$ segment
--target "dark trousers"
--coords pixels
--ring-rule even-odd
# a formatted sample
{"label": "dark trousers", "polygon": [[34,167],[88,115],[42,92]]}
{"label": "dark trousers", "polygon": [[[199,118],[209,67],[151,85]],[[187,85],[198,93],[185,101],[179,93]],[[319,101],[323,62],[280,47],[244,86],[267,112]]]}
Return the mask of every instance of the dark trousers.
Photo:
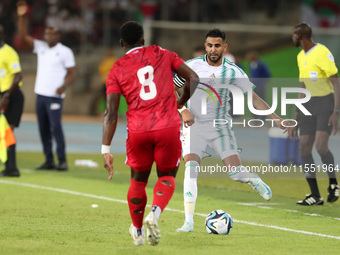
{"label": "dark trousers", "polygon": [[62,107],[63,99],[61,98],[49,97],[37,95],[36,106],[36,110],[38,121],[40,135],[44,153],[45,154],[46,162],[50,163],[54,163],[54,160],[52,148],[52,139],[54,138],[56,142],[57,148],[57,154],[59,162],[66,162],[65,147],[65,143],[61,120],[62,114]]}

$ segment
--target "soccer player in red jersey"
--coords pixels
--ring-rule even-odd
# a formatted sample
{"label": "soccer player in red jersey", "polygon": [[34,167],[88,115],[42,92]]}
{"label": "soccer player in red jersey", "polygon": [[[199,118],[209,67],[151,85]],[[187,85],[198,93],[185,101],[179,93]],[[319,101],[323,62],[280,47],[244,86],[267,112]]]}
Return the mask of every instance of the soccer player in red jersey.
{"label": "soccer player in red jersey", "polygon": [[[151,212],[147,216],[144,221],[147,232],[147,238],[150,245],[157,245],[160,240],[160,233],[157,222],[160,215],[170,200],[175,189],[175,178],[181,159],[180,127],[181,121],[177,109],[181,109],[190,96],[190,80],[197,85],[198,75],[183,62],[175,53],[157,46],[144,47],[143,30],[142,26],[136,22],[128,21],[120,27],[121,38],[120,42],[126,54],[114,64],[108,75],[106,84],[107,92],[107,101],[103,127],[102,150],[104,165],[109,174],[109,179],[112,179],[113,171],[113,158],[110,152],[110,145],[116,129],[118,108],[121,94],[125,97],[128,106],[127,117],[128,123],[127,127],[128,133],[126,144],[127,157],[126,164],[131,167],[131,182],[127,197],[132,223],[129,231],[136,245],[143,245],[145,241],[143,222],[144,212],[147,201],[147,197],[145,189],[151,170],[153,162],[156,162],[158,179],[154,187],[154,195]],[[174,91],[172,71],[177,73],[188,81],[184,86],[183,96],[176,101]]]}

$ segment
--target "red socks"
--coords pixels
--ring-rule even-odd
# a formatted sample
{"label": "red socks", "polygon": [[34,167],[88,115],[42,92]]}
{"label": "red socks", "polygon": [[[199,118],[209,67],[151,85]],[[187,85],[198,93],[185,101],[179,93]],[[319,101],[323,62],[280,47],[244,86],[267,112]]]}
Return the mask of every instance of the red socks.
{"label": "red socks", "polygon": [[[147,195],[145,189],[147,182],[141,182],[131,179],[131,183],[128,192],[127,197],[131,218],[134,226],[139,229],[142,228],[145,208],[147,201]],[[175,188],[175,178],[171,176],[164,176],[160,177],[154,187],[154,194],[153,205],[159,206],[162,212],[169,202],[174,192]]]}
{"label": "red socks", "polygon": [[164,177],[160,177],[154,187],[154,191],[153,206],[156,205],[160,207],[162,212],[169,202],[174,192],[175,188],[175,178],[172,176],[162,176]]}
{"label": "red socks", "polygon": [[131,217],[133,224],[136,228],[142,228],[145,208],[147,201],[147,197],[145,189],[147,182],[141,182],[131,179],[131,182],[130,187],[128,191],[127,198]]}

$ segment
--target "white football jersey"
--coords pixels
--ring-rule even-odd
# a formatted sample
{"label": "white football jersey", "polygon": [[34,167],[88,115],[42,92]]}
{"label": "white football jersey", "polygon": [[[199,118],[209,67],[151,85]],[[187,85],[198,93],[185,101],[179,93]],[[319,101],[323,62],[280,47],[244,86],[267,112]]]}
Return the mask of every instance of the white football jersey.
{"label": "white football jersey", "polygon": [[[230,109],[229,99],[230,101],[230,90],[227,88],[223,88],[224,85],[229,85],[238,87],[242,92],[244,94],[251,91],[255,88],[255,85],[249,81],[248,77],[243,70],[234,63],[223,57],[223,63],[219,66],[213,66],[209,65],[206,59],[207,55],[203,55],[196,58],[186,61],[186,64],[197,73],[200,81],[194,93],[190,98],[187,105],[189,109],[195,116],[195,120],[200,121],[205,121],[217,119],[223,119],[230,118],[228,112]],[[174,78],[174,82],[176,86],[180,87],[184,85],[184,79],[176,75]],[[217,92],[216,96],[215,90]]]}

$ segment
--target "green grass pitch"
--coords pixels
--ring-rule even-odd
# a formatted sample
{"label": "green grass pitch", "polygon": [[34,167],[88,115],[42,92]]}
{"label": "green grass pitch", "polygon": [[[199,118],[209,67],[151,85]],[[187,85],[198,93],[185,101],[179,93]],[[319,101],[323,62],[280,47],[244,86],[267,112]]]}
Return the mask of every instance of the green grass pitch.
{"label": "green grass pitch", "polygon": [[[126,201],[126,195],[130,181],[128,168],[124,163],[125,155],[114,155],[114,165],[115,173],[112,181],[107,180],[106,170],[102,166],[102,156],[93,154],[68,154],[70,171],[66,172],[46,171],[36,171],[32,169],[41,162],[41,153],[19,152],[17,157],[22,174],[21,178],[0,178],[0,254],[8,255],[43,254],[157,254],[277,254],[338,254],[340,245],[340,202],[316,207],[299,207],[295,205],[296,200],[301,199],[309,191],[305,179],[266,179],[273,192],[273,199],[267,203],[249,185],[234,182],[228,178],[214,179],[198,179],[198,197],[195,218],[194,233],[177,233],[175,230],[182,225],[184,220],[183,205],[183,163],[176,178],[177,182],[176,190],[167,210],[162,213],[159,223],[162,235],[160,244],[154,247],[146,244],[140,247],[135,247],[128,233],[128,229],[131,222]],[[234,220],[234,226],[230,234],[226,236],[209,235],[204,228],[205,217],[211,210],[222,209],[228,212]],[[91,159],[99,163],[99,168],[74,166],[75,159]],[[152,201],[152,188],[156,181],[156,174],[153,170],[147,188],[149,206]],[[319,185],[322,196],[327,199],[328,179],[319,179]],[[91,204],[97,204],[99,208],[92,208]],[[151,209],[148,205],[146,213]]]}

